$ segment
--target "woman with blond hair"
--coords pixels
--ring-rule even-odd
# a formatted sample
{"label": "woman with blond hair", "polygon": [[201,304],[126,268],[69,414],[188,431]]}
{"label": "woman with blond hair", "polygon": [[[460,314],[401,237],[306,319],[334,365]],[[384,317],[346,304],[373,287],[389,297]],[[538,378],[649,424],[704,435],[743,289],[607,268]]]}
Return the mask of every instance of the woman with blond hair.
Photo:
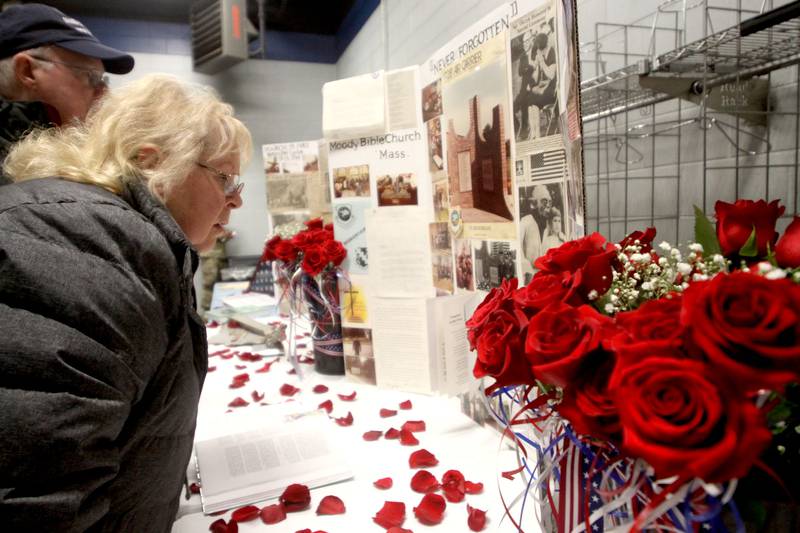
{"label": "woman with blond hair", "polygon": [[9,531],[169,531],[178,509],[178,500],[192,446],[197,405],[207,366],[207,346],[203,323],[195,311],[192,277],[197,264],[196,247],[221,235],[232,210],[241,206],[239,170],[252,151],[250,134],[210,89],[188,85],[169,77],[154,74],[106,95],[81,126],[32,133],[10,151],[3,169],[16,183],[4,186],[0,199],[0,523]]}

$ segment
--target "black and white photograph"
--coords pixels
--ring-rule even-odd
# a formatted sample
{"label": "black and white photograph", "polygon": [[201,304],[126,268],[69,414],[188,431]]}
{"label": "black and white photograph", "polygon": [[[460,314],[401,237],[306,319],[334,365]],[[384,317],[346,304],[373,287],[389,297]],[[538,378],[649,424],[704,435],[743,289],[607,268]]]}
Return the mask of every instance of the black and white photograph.
{"label": "black and white photograph", "polygon": [[269,210],[300,210],[305,209],[308,207],[306,189],[307,181],[304,176],[290,177],[284,177],[272,176],[267,179],[266,189],[267,195],[267,202]]}
{"label": "black and white photograph", "polygon": [[444,167],[444,162],[442,152],[441,123],[439,119],[437,118],[426,123],[428,140],[429,169],[434,173],[442,171]]}
{"label": "black and white photograph", "polygon": [[566,233],[564,195],[564,181],[557,181],[548,183],[538,183],[534,185],[519,188],[520,232],[520,240],[523,268],[523,272],[526,276],[525,282],[529,281],[527,274],[532,275],[533,271],[531,264],[535,259],[545,254],[548,249],[561,245],[567,240]]}
{"label": "black and white photograph", "polygon": [[442,114],[442,101],[441,84],[440,80],[436,80],[422,89],[422,103],[423,121],[426,122]]}
{"label": "black and white photograph", "polygon": [[446,179],[433,183],[433,202],[435,218],[436,222],[447,222],[449,211],[449,205],[448,184]]}
{"label": "black and white photograph", "polygon": [[523,159],[517,159],[515,162],[515,175],[517,178],[524,177],[525,173],[525,160]]}
{"label": "black and white photograph", "polygon": [[438,222],[429,224],[429,231],[431,247],[431,250],[435,252],[446,252],[450,253],[452,251],[451,238],[447,222]]}
{"label": "black and white photograph", "polygon": [[379,176],[376,181],[376,185],[378,196],[378,202],[379,206],[394,206],[417,205],[418,201],[417,192],[417,183],[414,173],[402,173],[393,176],[389,175]]}
{"label": "black and white photograph", "polygon": [[558,74],[558,67],[556,45],[555,18],[549,12],[551,8],[547,6],[515,21],[515,28],[523,30],[511,39],[513,107],[515,140],[519,143],[559,133]]}
{"label": "black and white photograph", "polygon": [[453,257],[451,251],[444,252],[440,251],[436,251],[432,253],[432,268],[433,284],[437,291],[437,295],[452,294],[454,289],[453,280]]}
{"label": "black and white photograph", "polygon": [[275,213],[270,215],[273,229],[280,226],[291,223],[302,223],[310,219],[310,214],[307,212],[297,212],[293,213]]}
{"label": "black and white photograph", "polygon": [[337,168],[333,169],[333,176],[334,192],[335,198],[360,197],[370,197],[369,165],[359,165],[354,166]]}
{"label": "black and white photograph", "polygon": [[517,252],[512,242],[505,241],[473,241],[475,282],[477,290],[487,291],[500,286],[503,279],[510,279],[516,276],[516,258]]}
{"label": "black and white photograph", "polygon": [[472,251],[472,247],[470,241],[465,239],[455,241],[455,250],[456,286],[460,289],[471,291],[475,290]]}
{"label": "black and white photograph", "polygon": [[346,327],[342,329],[343,343],[343,349],[345,360],[345,368],[349,378],[357,382],[372,384],[376,384],[375,364],[372,341],[371,329]]}

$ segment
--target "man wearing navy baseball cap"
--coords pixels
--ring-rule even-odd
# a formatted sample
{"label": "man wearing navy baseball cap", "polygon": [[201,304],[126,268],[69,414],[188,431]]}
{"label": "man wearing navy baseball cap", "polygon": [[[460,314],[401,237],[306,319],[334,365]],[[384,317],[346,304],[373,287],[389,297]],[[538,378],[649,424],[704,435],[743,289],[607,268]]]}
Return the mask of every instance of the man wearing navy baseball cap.
{"label": "man wearing navy baseball cap", "polygon": [[[11,6],[0,12],[0,164],[4,158],[10,146],[32,129],[52,125],[65,125],[85,117],[94,101],[105,93],[107,86],[105,73],[124,74],[132,70],[135,61],[131,55],[104,45],[79,21],[50,6],[32,3]],[[0,171],[0,185],[4,181]]]}

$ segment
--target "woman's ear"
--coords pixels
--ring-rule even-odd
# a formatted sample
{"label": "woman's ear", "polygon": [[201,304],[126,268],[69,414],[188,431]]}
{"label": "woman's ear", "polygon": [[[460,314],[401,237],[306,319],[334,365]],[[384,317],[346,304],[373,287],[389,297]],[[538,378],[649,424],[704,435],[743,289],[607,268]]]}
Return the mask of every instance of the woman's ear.
{"label": "woman's ear", "polygon": [[137,163],[140,168],[144,170],[150,170],[156,167],[160,162],[162,156],[161,151],[157,146],[150,144],[145,144],[138,149],[137,156]]}
{"label": "woman's ear", "polygon": [[37,90],[37,83],[38,81],[34,72],[33,58],[25,52],[15,54],[12,61],[14,75],[22,88],[24,88],[26,95],[30,94],[35,96],[38,95]]}

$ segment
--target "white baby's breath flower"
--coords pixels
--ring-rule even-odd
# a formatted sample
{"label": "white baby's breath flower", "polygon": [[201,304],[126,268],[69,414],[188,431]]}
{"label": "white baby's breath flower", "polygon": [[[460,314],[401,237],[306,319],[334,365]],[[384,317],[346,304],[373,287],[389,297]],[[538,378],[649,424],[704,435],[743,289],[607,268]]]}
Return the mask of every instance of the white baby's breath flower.
{"label": "white baby's breath flower", "polygon": [[702,245],[698,243],[690,243],[689,245],[689,249],[694,252],[699,253],[703,253],[704,249]]}
{"label": "white baby's breath flower", "polygon": [[768,262],[764,261],[762,261],[757,264],[758,272],[762,274],[765,274],[773,270],[773,265]]}
{"label": "white baby's breath flower", "polygon": [[598,297],[599,296],[597,291],[593,289],[593,290],[590,291],[587,296],[590,301],[596,300]]}
{"label": "white baby's breath flower", "polygon": [[646,281],[642,283],[641,288],[646,291],[652,291],[653,289],[653,283],[649,282],[650,281]]}
{"label": "white baby's breath flower", "polygon": [[686,290],[689,286],[690,285],[686,282],[683,282],[681,285],[681,289]]}
{"label": "white baby's breath flower", "polygon": [[785,270],[777,268],[775,268],[767,273],[766,272],[765,278],[771,280],[783,279],[787,277],[787,274]]}
{"label": "white baby's breath flower", "polygon": [[606,313],[611,314],[612,314],[615,312],[615,308],[612,304],[608,303],[610,304],[606,304],[604,308]]}
{"label": "white baby's breath flower", "polygon": [[704,281],[708,280],[708,276],[704,274],[698,273],[697,273],[693,275],[693,281]]}
{"label": "white baby's breath flower", "polygon": [[663,267],[667,266],[668,262],[668,260],[664,257],[660,257],[658,260],[658,264]]}
{"label": "white baby's breath flower", "polygon": [[721,264],[719,265],[724,265],[726,262],[725,257],[720,254],[715,254],[712,259],[714,263]]}
{"label": "white baby's breath flower", "polygon": [[610,297],[610,299],[612,303],[616,303],[619,301],[619,297],[617,295],[613,294]]}
{"label": "white baby's breath flower", "polygon": [[660,247],[659,248],[665,252],[669,252],[672,248],[671,244],[665,241],[662,241],[658,246]]}
{"label": "white baby's breath flower", "polygon": [[683,275],[687,275],[691,273],[693,269],[692,265],[686,263],[680,262],[676,265],[678,271]]}

